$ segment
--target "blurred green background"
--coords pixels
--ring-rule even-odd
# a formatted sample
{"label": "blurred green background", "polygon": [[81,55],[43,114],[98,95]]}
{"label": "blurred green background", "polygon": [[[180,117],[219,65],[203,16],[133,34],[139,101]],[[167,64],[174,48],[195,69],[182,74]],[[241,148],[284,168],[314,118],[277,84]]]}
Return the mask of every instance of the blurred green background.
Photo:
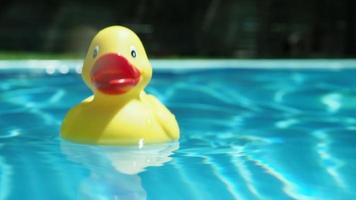
{"label": "blurred green background", "polygon": [[179,57],[270,58],[350,58],[356,56],[356,0],[350,0],[194,0],[119,0],[115,1],[85,0],[33,0],[0,0],[0,54],[2,58],[21,57],[35,57],[39,55],[46,57],[79,57],[83,55],[91,39],[98,30],[111,25],[123,25],[132,29],[141,37],[150,57]]}

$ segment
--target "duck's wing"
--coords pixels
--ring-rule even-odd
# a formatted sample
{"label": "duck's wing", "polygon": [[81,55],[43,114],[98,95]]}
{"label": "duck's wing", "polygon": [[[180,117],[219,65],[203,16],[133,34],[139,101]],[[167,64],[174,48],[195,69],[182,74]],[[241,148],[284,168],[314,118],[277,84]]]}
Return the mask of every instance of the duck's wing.
{"label": "duck's wing", "polygon": [[179,127],[176,120],[175,116],[155,97],[144,93],[140,95],[142,100],[145,104],[148,104],[154,114],[155,117],[165,131],[168,136],[174,140],[177,140],[179,137]]}

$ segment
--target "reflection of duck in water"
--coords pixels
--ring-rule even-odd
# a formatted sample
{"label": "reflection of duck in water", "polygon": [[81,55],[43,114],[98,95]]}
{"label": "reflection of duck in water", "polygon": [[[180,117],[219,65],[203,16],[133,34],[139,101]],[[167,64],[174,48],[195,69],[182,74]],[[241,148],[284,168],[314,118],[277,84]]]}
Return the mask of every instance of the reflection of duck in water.
{"label": "reflection of duck in water", "polygon": [[90,173],[89,177],[83,180],[80,186],[78,194],[78,199],[128,199],[132,200],[141,199],[146,199],[146,193],[141,184],[141,179],[138,174],[143,171],[148,167],[153,166],[160,166],[173,159],[169,157],[173,152],[179,148],[179,143],[171,143],[156,145],[147,145],[142,148],[126,147],[92,146],[74,144],[66,142],[62,142],[61,145],[62,152],[67,155],[69,159],[84,166],[89,169]]}
{"label": "reflection of duck in water", "polygon": [[82,76],[85,82],[93,92],[93,96],[88,98],[78,105],[69,111],[63,123],[61,131],[62,137],[68,140],[82,143],[101,144],[117,144],[122,145],[143,143],[159,143],[179,140],[179,128],[174,116],[156,97],[146,94],[143,90],[150,81],[152,74],[152,67],[146,55],[145,50],[140,40],[135,33],[125,27],[117,26],[113,26],[102,30],[95,36],[90,46],[83,65]]}

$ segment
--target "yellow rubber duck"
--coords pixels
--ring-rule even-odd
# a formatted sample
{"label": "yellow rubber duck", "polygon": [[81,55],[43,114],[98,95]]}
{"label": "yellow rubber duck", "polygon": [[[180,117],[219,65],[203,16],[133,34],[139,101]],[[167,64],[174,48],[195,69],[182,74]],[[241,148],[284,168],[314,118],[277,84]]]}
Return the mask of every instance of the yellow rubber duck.
{"label": "yellow rubber duck", "polygon": [[94,38],[91,43],[83,65],[82,73],[82,77],[85,82],[92,91],[94,95],[86,99],[69,111],[64,120],[61,129],[61,135],[64,139],[80,143],[112,145],[131,145],[135,144],[142,145],[145,143],[160,143],[179,140],[179,128],[174,115],[155,97],[144,92],[144,88],[150,81],[152,74],[152,68],[140,39],[134,32],[127,28],[120,26],[111,26],[100,31]]}

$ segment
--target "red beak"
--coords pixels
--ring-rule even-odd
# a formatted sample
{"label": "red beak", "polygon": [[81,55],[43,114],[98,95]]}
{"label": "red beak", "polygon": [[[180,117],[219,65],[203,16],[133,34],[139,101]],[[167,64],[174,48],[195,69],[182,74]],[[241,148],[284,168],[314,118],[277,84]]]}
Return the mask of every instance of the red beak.
{"label": "red beak", "polygon": [[137,85],[140,79],[140,72],[131,64],[129,62],[126,58],[120,55],[113,53],[109,53],[111,54],[106,54],[98,58],[93,67],[91,73],[91,80],[95,87],[100,91],[106,94],[112,94],[110,95],[118,94],[122,94],[128,92],[132,88]]}

